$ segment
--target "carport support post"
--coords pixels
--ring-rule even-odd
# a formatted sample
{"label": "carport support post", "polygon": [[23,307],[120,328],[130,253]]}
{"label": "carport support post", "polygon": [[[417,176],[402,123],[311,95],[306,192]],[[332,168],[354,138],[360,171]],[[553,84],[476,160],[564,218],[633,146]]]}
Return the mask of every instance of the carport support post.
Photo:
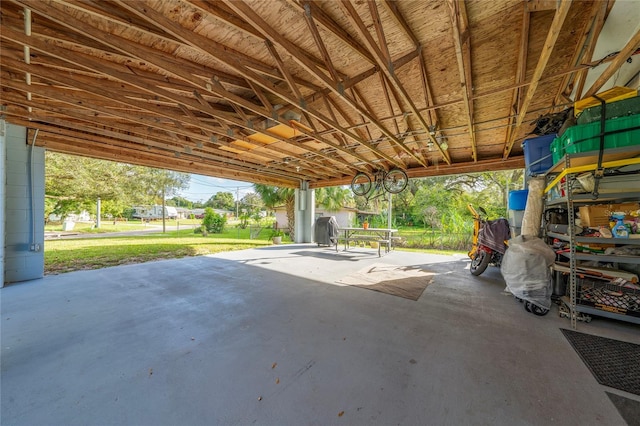
{"label": "carport support post", "polygon": [[392,198],[393,194],[392,193],[388,193],[388,213],[387,224],[387,228],[391,229],[392,227]]}
{"label": "carport support post", "polygon": [[315,191],[309,189],[309,183],[306,181],[302,181],[299,189],[295,190],[295,243],[308,243],[313,242],[313,229],[315,218]]}
{"label": "carport support post", "polygon": [[13,125],[0,120],[0,174],[2,178],[2,203],[1,216],[3,240],[1,246],[3,280],[1,284],[41,278],[44,274],[44,204],[45,150],[41,147],[33,146],[34,134],[30,135],[26,127]]}
{"label": "carport support post", "polygon": [[5,205],[6,205],[5,201],[6,197],[5,193],[6,179],[6,145],[5,141],[6,127],[6,123],[4,120],[0,120],[0,235],[2,235],[2,240],[0,243],[0,275],[3,279],[0,283],[0,288],[4,286],[4,272],[5,258],[4,249],[6,242],[5,231],[4,227],[6,214]]}

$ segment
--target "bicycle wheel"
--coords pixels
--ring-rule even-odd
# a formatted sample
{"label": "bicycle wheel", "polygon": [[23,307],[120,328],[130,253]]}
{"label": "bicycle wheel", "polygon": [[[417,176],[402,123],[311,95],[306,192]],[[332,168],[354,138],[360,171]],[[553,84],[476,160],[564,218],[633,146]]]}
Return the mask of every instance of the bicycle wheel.
{"label": "bicycle wheel", "polygon": [[383,180],[384,189],[390,193],[395,194],[402,192],[406,187],[408,183],[408,176],[403,170],[395,168],[397,169],[393,169],[386,174]]}
{"label": "bicycle wheel", "polygon": [[354,194],[358,196],[363,196],[367,194],[370,190],[372,185],[371,179],[366,173],[360,172],[354,177],[351,183],[351,188]]}

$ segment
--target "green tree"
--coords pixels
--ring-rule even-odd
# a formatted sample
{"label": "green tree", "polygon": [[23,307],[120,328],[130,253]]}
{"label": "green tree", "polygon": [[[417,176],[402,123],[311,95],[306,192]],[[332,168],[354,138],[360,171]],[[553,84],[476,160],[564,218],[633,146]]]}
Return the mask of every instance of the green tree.
{"label": "green tree", "polygon": [[223,233],[226,222],[226,217],[217,213],[211,208],[207,207],[205,210],[205,214],[202,222],[202,226],[207,232],[212,233]]}
{"label": "green tree", "polygon": [[97,198],[100,198],[107,212],[116,216],[121,215],[126,207],[138,204],[154,204],[160,202],[164,190],[165,195],[170,196],[177,191],[187,187],[190,176],[187,174],[127,164],[51,152],[47,152],[45,167],[45,193],[49,200],[55,200],[50,211],[63,216],[71,212],[84,210],[95,211]]}
{"label": "green tree", "polygon": [[344,187],[326,187],[322,188],[315,189],[315,198],[317,206],[321,206],[328,211],[338,211],[342,208],[352,206],[354,203],[352,192],[348,189]]}
{"label": "green tree", "polygon": [[207,206],[216,209],[231,211],[235,211],[236,203],[234,195],[230,192],[217,192],[204,204]]}
{"label": "green tree", "polygon": [[287,226],[290,238],[293,242],[295,238],[294,234],[295,230],[295,190],[291,188],[284,188],[258,184],[254,184],[254,189],[263,201],[265,207],[272,210],[279,205],[284,204],[286,208],[287,222]]}
{"label": "green tree", "polygon": [[167,205],[184,208],[191,209],[193,208],[193,202],[183,197],[177,195],[167,200]]}

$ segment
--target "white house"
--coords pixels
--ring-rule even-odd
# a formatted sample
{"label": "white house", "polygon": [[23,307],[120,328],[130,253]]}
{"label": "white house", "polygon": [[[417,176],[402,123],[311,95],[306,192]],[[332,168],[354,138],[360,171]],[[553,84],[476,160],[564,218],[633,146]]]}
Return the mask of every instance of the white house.
{"label": "white house", "polygon": [[[343,207],[337,211],[329,211],[322,207],[316,207],[315,212],[315,218],[326,216],[325,217],[331,216],[335,217],[340,227],[346,227],[359,225],[358,220],[358,215],[364,213],[355,208]],[[287,219],[285,206],[279,206],[274,208],[277,228],[287,228]]]}
{"label": "white house", "polygon": [[[163,213],[162,206],[158,205],[152,206],[133,206],[134,212],[132,216],[135,219],[162,219]],[[176,219],[178,215],[176,207],[170,206],[165,206],[165,218],[170,219]]]}

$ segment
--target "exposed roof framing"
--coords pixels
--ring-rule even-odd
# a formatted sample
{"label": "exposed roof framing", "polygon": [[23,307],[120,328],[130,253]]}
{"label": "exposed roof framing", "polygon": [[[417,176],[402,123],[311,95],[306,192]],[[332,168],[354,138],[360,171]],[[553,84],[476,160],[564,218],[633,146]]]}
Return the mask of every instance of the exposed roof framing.
{"label": "exposed roof framing", "polygon": [[305,180],[312,187],[347,184],[357,172],[402,167],[412,177],[522,167],[521,141],[531,132],[531,120],[573,101],[571,97],[596,93],[639,47],[640,34],[623,41],[601,76],[584,91],[586,70],[603,62],[593,58],[594,48],[614,1],[485,0],[365,0],[222,0],[5,0],[0,3],[2,30],[0,34],[0,96],[2,119],[40,131],[36,143],[50,150],[260,183],[297,188]]}

